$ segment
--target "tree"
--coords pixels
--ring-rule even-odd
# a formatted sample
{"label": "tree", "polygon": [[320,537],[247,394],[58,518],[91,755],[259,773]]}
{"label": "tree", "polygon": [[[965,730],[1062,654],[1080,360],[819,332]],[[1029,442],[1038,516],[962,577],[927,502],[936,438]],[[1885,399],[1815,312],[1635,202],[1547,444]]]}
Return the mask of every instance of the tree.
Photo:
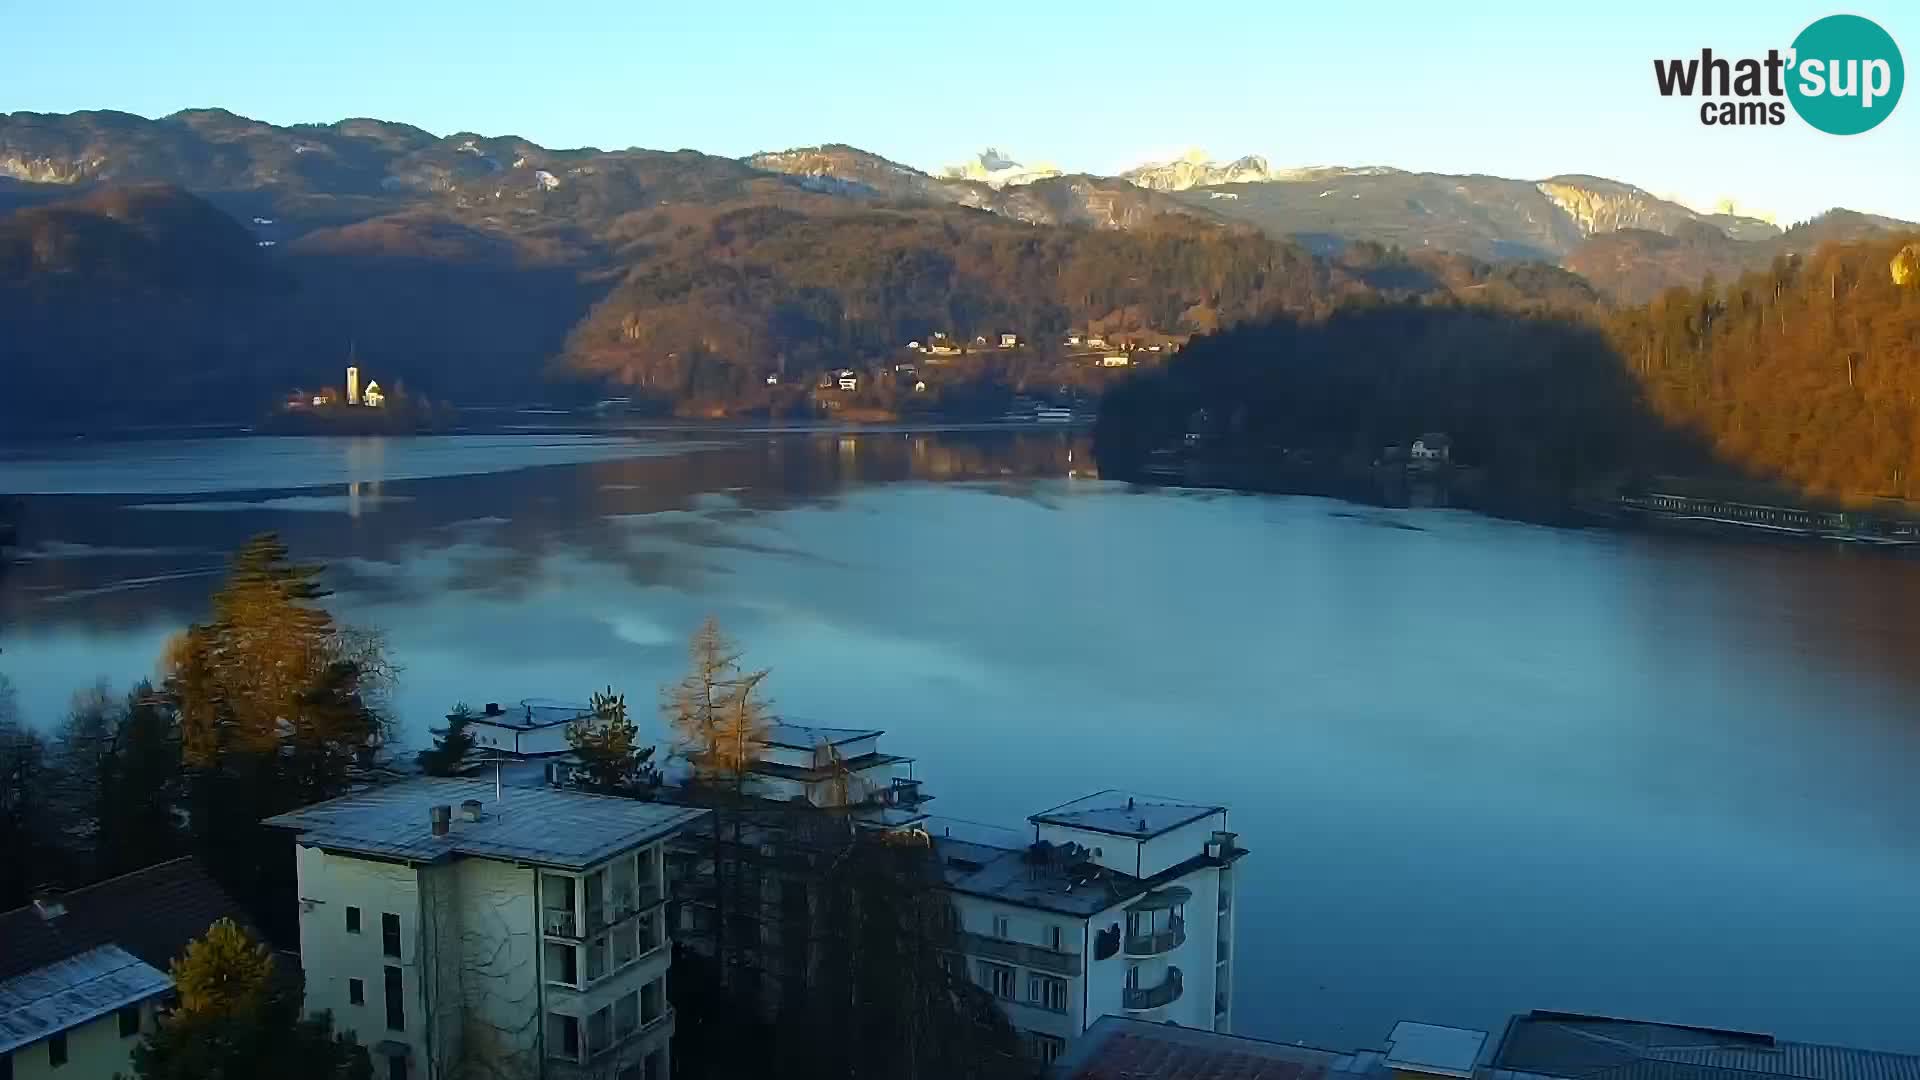
{"label": "tree", "polygon": [[748,775],[765,744],[770,720],[770,705],[759,697],[759,687],[769,673],[763,670],[742,675],[739,662],[741,654],[710,616],[689,640],[690,671],[676,685],[663,691],[662,708],[678,741],[678,752],[694,769],[689,788],[695,798],[711,804],[708,858],[713,869],[714,943],[721,987],[734,993],[748,993],[757,976],[756,934],[743,931],[759,914],[737,854],[748,798]]}
{"label": "tree", "polygon": [[629,717],[624,695],[616,695],[610,686],[605,692],[595,692],[591,702],[592,718],[570,724],[567,731],[569,743],[582,765],[575,781],[576,786],[601,793],[640,797],[650,795],[660,782],[658,772],[650,765],[655,747],[638,745],[636,727]]}
{"label": "tree", "polygon": [[50,805],[48,753],[44,740],[20,722],[12,684],[0,675],[0,852],[9,853],[0,860],[0,910],[9,910],[27,903],[34,888],[57,879],[63,864]]}
{"label": "tree", "polygon": [[230,575],[213,597],[211,619],[192,625],[168,645],[164,697],[176,717],[193,841],[217,878],[256,915],[260,925],[290,933],[293,880],[284,837],[258,824],[268,816],[344,793],[358,765],[370,760],[385,740],[384,698],[396,672],[377,633],[337,625],[318,601],[327,594],[318,584],[319,568],[290,563],[286,546],[272,533],[253,538],[235,557]]}
{"label": "tree", "polygon": [[759,687],[770,671],[742,672],[739,661],[742,655],[712,616],[693,634],[689,644],[690,667],[686,676],[664,694],[662,707],[678,743],[677,752],[692,765],[696,779],[706,783],[723,782],[737,792],[744,788],[749,771],[765,745],[770,718],[770,704],[759,697]]}
{"label": "tree", "polygon": [[474,714],[470,706],[462,702],[455,705],[447,717],[447,726],[433,730],[434,742],[432,747],[416,754],[416,762],[425,774],[436,776],[453,776],[459,773],[475,741],[468,730]]}
{"label": "tree", "polygon": [[269,950],[236,924],[224,919],[211,925],[204,937],[191,943],[171,967],[181,1005],[133,1050],[134,1074],[142,1080],[236,1080],[271,1076],[279,1080],[372,1080],[370,1057],[351,1035],[334,1033],[327,1014],[301,1017],[299,985],[277,973]]}

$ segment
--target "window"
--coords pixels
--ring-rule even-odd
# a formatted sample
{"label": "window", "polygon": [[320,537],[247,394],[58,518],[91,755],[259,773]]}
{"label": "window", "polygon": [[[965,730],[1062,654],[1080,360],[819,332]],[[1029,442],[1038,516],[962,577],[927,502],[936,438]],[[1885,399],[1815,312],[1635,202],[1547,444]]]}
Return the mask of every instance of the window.
{"label": "window", "polygon": [[348,987],[349,997],[349,1003],[353,1005],[364,1005],[365,1001],[364,986],[363,980],[356,978],[350,978]]}
{"label": "window", "polygon": [[580,1045],[579,1021],[577,1017],[561,1014],[550,1014],[549,1038],[550,1042],[550,1056],[563,1057],[572,1060],[578,1060]]}
{"label": "window", "polygon": [[141,1025],[141,1010],[138,1004],[123,1008],[118,1011],[119,1036],[123,1038],[131,1037],[139,1034]]}
{"label": "window", "polygon": [[361,934],[361,911],[359,907],[349,905],[345,910],[346,932],[354,934]]}
{"label": "window", "polygon": [[629,992],[616,1001],[614,1008],[614,1026],[616,1038],[623,1038],[633,1033],[639,1026],[639,1001],[637,992]]}
{"label": "window", "polygon": [[402,979],[401,968],[389,966],[385,968],[385,995],[386,1025],[389,1030],[404,1031],[405,1027]]}
{"label": "window", "polygon": [[66,1065],[68,1058],[68,1051],[66,1033],[60,1032],[50,1037],[47,1042],[49,1067],[56,1068]]}
{"label": "window", "polygon": [[1029,1001],[1039,1007],[1058,1012],[1066,1012],[1068,986],[1066,980],[1042,975],[1029,975]]}
{"label": "window", "polygon": [[613,953],[613,967],[617,970],[633,962],[637,955],[637,922],[630,921],[616,928],[612,935]]}
{"label": "window", "polygon": [[573,986],[579,986],[578,951],[575,946],[548,941],[546,945],[545,968],[546,981]]}
{"label": "window", "polygon": [[593,931],[606,923],[606,910],[605,906],[607,879],[605,870],[596,870],[589,874],[584,882],[585,920],[587,931]]}
{"label": "window", "polygon": [[1009,919],[1005,916],[997,915],[993,917],[992,936],[1003,940],[1010,939]]}
{"label": "window", "polygon": [[1047,946],[1055,951],[1062,951],[1063,932],[1061,926],[1055,925],[1047,928]]}
{"label": "window", "polygon": [[585,947],[587,952],[586,972],[587,982],[592,983],[604,977],[607,973],[608,938],[604,935],[589,942]]}
{"label": "window", "polygon": [[389,957],[396,958],[401,957],[400,924],[399,915],[391,913],[383,913],[382,920],[383,954]]}
{"label": "window", "polygon": [[1015,999],[1015,971],[1011,966],[988,962],[982,962],[982,981],[985,986],[995,997],[1010,1001]]}
{"label": "window", "polygon": [[398,1055],[388,1056],[388,1080],[408,1080],[408,1063],[405,1057]]}
{"label": "window", "polygon": [[664,1050],[654,1050],[645,1059],[645,1080],[666,1080],[666,1073],[664,1067]]}
{"label": "window", "polygon": [[641,992],[641,1025],[651,1024],[661,1016],[664,1010],[663,979],[658,977],[644,986]]}
{"label": "window", "polygon": [[589,1052],[596,1055],[604,1051],[612,1045],[611,1028],[611,1011],[609,1007],[603,1007],[590,1015],[588,1026],[588,1044]]}
{"label": "window", "polygon": [[1028,1047],[1031,1054],[1036,1060],[1044,1064],[1053,1064],[1064,1050],[1065,1041],[1057,1037],[1036,1032],[1028,1033]]}

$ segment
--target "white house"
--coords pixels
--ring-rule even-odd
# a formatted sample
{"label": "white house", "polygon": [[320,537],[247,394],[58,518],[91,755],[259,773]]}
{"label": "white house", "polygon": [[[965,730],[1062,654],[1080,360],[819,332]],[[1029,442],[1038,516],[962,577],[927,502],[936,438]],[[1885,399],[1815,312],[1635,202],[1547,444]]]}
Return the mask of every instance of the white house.
{"label": "white house", "polygon": [[[860,805],[890,802],[895,788],[902,784],[911,784],[912,758],[879,752],[877,742],[883,731],[782,722],[770,725],[751,770],[755,777],[756,793],[775,800],[803,799],[814,806]],[[909,823],[903,818],[888,821],[891,827]]]}
{"label": "white house", "polygon": [[1032,838],[936,818],[926,823],[960,919],[960,941],[969,974],[995,997],[1036,1058],[1051,1063],[1078,1035],[1107,1014],[1210,1031],[1230,1031],[1233,999],[1234,864],[1247,853],[1227,826],[1227,808],[1109,789],[1031,816]]}
{"label": "white house", "polygon": [[1438,464],[1450,461],[1451,439],[1446,433],[1426,433],[1415,439],[1410,448],[1409,457],[1411,461]]}
{"label": "white house", "polygon": [[856,373],[849,370],[840,372],[837,379],[838,388],[843,391],[851,392],[858,390],[858,378]]}
{"label": "white house", "polygon": [[116,1075],[132,1075],[131,1052],[175,991],[169,964],[222,917],[245,923],[240,910],[192,858],[179,858],[63,894],[44,896],[27,906],[0,914],[0,1076],[18,1080],[107,1080]]}
{"label": "white house", "polygon": [[363,392],[362,399],[363,406],[377,408],[383,406],[385,394],[376,380],[370,380]]}
{"label": "white house", "polygon": [[479,714],[469,717],[468,729],[476,748],[521,757],[550,757],[571,753],[571,745],[567,736],[568,728],[576,722],[591,719],[593,714],[590,706],[543,699],[525,699],[512,709],[503,709],[498,703],[488,702]]}
{"label": "white house", "polygon": [[1003,333],[999,335],[999,348],[1004,349],[1011,349],[1019,346],[1019,339],[1017,334],[1013,333]]}
{"label": "white house", "polygon": [[498,787],[492,782],[422,778],[350,794],[266,820],[295,833],[301,952],[308,1010],[330,1009],[337,1027],[354,1032],[376,1057],[377,1075],[391,1080],[452,1074],[464,1064],[559,1079],[666,1080],[674,1018],[665,992],[672,951],[663,918],[662,841],[707,814],[702,810],[540,787]]}

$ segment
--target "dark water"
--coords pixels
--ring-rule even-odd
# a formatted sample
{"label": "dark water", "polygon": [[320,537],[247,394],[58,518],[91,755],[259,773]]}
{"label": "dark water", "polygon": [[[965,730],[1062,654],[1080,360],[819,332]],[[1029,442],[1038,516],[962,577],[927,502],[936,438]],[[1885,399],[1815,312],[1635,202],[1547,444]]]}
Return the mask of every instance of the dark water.
{"label": "dark water", "polygon": [[915,755],[940,813],[1001,823],[1104,786],[1224,800],[1247,844],[1236,1019],[1243,1033],[1335,1046],[1378,1045],[1397,1018],[1495,1028],[1515,1009],[1554,1008],[1774,1031],[1782,1037],[1920,1050],[1920,563],[1843,551],[1547,529],[1446,510],[1383,510],[1312,498],[1134,490],[1088,478],[1085,447],[1062,434],[884,433],[862,435],[711,433],[616,439],[561,436],[122,444],[0,455],[0,491],[26,492],[26,559],[0,593],[0,662],[35,720],[52,722],[72,689],[103,675],[121,685],[151,671],[164,637],[200,612],[226,552],[254,531],[280,529],[300,557],[325,561],[341,617],[383,628],[406,672],[393,705],[414,738],[453,702],[584,696],[609,684],[644,703],[678,670],[683,637],[710,611],[766,666],[781,711],[825,723],[884,727],[892,750]]}

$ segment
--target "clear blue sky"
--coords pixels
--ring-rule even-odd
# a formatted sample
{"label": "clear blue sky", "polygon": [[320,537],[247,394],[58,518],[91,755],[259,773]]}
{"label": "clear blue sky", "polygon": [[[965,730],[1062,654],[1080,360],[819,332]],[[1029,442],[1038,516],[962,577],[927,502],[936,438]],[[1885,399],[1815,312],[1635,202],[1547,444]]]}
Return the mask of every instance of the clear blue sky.
{"label": "clear blue sky", "polygon": [[[1799,4],[1622,1],[1565,8],[1532,3],[1160,2],[1053,0],[938,2],[653,3],[648,0],[334,0],[316,5],[233,0],[0,1],[0,110],[113,108],[155,117],[186,107],[217,106],[276,123],[372,116],[411,122],[437,133],[515,134],[549,146],[689,148],[728,155],[828,141],[843,141],[928,169],[988,145],[1074,170],[1110,172],[1198,145],[1220,158],[1260,152],[1277,165],[1362,164],[1535,178],[1566,171],[1602,174],[1702,204],[1724,196],[1791,221],[1837,204],[1920,220],[1920,91],[1910,91],[1890,119],[1865,136],[1827,137],[1794,120],[1786,128],[1704,129],[1690,104],[1657,96],[1651,58],[1697,54],[1702,45],[1736,57],[1785,47],[1809,21],[1845,8]],[[1902,44],[1909,68],[1920,62],[1920,4],[1883,2],[1864,9]]]}

